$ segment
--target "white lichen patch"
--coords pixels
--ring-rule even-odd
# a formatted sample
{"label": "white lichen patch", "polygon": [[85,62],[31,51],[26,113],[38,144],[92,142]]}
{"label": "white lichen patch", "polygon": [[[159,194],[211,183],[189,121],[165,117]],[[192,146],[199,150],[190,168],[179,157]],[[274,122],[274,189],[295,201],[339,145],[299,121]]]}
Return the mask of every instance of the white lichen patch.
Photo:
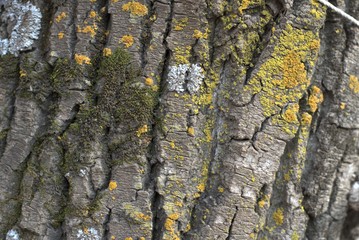
{"label": "white lichen patch", "polygon": [[202,83],[204,78],[203,69],[197,64],[182,64],[175,66],[171,66],[170,69],[168,76],[168,87],[169,91],[184,92],[186,89],[192,94],[196,93],[199,89]]}
{"label": "white lichen patch", "polygon": [[204,78],[203,69],[197,64],[192,64],[188,72],[188,80],[187,87],[188,91],[192,94],[198,91],[199,90]]}
{"label": "white lichen patch", "polygon": [[5,0],[0,2],[0,4],[4,7],[0,14],[1,15],[0,22],[0,54],[4,55],[8,53],[18,55],[20,51],[29,50],[32,46],[35,40],[39,37],[41,26],[41,21],[42,15],[40,9],[34,5],[29,2],[24,3],[20,1],[16,0]]}
{"label": "white lichen patch", "polygon": [[16,230],[12,229],[8,231],[6,235],[6,240],[20,240],[20,238],[19,234]]}
{"label": "white lichen patch", "polygon": [[78,240],[100,240],[100,236],[98,232],[95,228],[91,227],[89,228],[79,229],[76,236]]}

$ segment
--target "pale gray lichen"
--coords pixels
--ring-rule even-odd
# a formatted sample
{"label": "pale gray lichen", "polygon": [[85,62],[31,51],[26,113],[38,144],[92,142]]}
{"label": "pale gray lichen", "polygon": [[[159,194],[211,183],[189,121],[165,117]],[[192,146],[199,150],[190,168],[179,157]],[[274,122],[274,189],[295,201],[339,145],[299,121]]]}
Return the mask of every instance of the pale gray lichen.
{"label": "pale gray lichen", "polygon": [[20,237],[17,231],[13,229],[12,229],[8,231],[6,235],[6,240],[20,240]]}
{"label": "pale gray lichen", "polygon": [[185,91],[185,83],[186,75],[189,65],[187,64],[181,64],[177,66],[171,66],[170,69],[168,76],[168,78],[169,88],[168,86],[169,91],[174,91],[181,92]]}
{"label": "pale gray lichen", "polygon": [[168,76],[168,87],[169,91],[184,92],[187,86],[187,90],[192,94],[196,93],[199,89],[202,83],[204,78],[203,69],[197,64],[181,64],[177,66],[171,66],[170,69]]}
{"label": "pale gray lichen", "polygon": [[32,46],[35,40],[39,37],[41,26],[41,21],[42,15],[40,9],[34,5],[29,2],[23,3],[16,0],[6,0],[0,2],[2,6],[4,6],[3,11],[1,11],[0,26],[0,54],[4,55],[8,53],[18,55],[20,51],[29,50]]}
{"label": "pale gray lichen", "polygon": [[204,78],[203,69],[197,64],[192,64],[188,72],[188,79],[187,88],[191,95],[198,91],[202,83]]}
{"label": "pale gray lichen", "polygon": [[98,232],[95,228],[91,227],[83,230],[81,229],[78,230],[77,235],[76,235],[79,240],[100,240],[100,236]]}

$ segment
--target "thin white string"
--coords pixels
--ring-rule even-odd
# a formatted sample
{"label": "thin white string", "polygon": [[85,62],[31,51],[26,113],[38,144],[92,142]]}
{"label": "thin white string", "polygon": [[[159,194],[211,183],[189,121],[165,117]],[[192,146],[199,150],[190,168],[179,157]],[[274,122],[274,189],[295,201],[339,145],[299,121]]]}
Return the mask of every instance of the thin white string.
{"label": "thin white string", "polygon": [[334,11],[336,12],[345,18],[352,22],[359,27],[359,21],[357,20],[353,17],[346,13],[342,10],[333,5],[327,1],[325,0],[317,0],[321,3],[330,8]]}

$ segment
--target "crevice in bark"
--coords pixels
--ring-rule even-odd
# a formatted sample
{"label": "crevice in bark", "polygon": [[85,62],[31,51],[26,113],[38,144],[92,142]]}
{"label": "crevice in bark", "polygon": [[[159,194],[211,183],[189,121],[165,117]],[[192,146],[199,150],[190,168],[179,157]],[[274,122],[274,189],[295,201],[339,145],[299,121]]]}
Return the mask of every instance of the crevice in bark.
{"label": "crevice in bark", "polygon": [[235,220],[236,217],[239,209],[237,205],[235,208],[235,212],[232,219],[229,227],[228,234],[226,238],[226,240],[231,240],[232,236],[233,227]]}
{"label": "crevice in bark", "polygon": [[152,29],[153,21],[151,20],[153,16],[155,16],[154,2],[151,0],[146,0],[148,8],[148,13],[144,19],[143,20],[143,24],[140,41],[141,45],[140,48],[140,52],[141,68],[144,69],[147,64],[148,60],[147,54],[152,38]]}
{"label": "crevice in bark", "polygon": [[[19,86],[20,81],[20,77],[19,73],[20,65],[19,59],[17,57],[16,70],[16,75],[14,79],[14,84],[13,82],[12,87],[9,92],[11,93],[9,97],[10,97],[9,105],[7,106],[8,108],[8,114],[7,119],[4,130],[3,129],[0,133],[1,134],[0,141],[0,159],[2,159],[5,150],[7,145],[7,139],[8,133],[10,129],[11,123],[13,120],[15,112],[16,92]],[[8,77],[10,75],[7,73],[5,73],[4,77]]]}
{"label": "crevice in bark", "polygon": [[279,20],[283,17],[285,17],[283,13],[284,11],[284,7],[282,3],[278,4],[280,5],[279,9],[274,9],[273,4],[269,4],[267,3],[273,2],[277,2],[276,0],[274,1],[270,1],[266,0],[266,7],[271,13],[272,17],[269,21],[264,27],[264,32],[259,35],[260,39],[255,48],[253,56],[251,60],[251,62],[246,72],[246,75],[245,80],[243,85],[247,85],[248,84],[251,77],[252,73],[255,69],[259,69],[257,65],[260,59],[263,52],[264,52],[268,45],[273,34],[272,29],[277,26]]}
{"label": "crevice in bark", "polygon": [[[165,52],[163,58],[163,63],[160,75],[160,81],[159,86],[160,86],[157,106],[155,106],[154,111],[155,123],[153,126],[153,136],[149,148],[149,155],[153,157],[149,159],[148,175],[147,180],[147,184],[145,181],[145,187],[153,190],[149,190],[151,195],[152,228],[152,234],[151,239],[154,240],[161,239],[163,235],[163,231],[165,222],[165,218],[164,209],[162,209],[163,201],[163,196],[156,190],[157,184],[157,179],[160,173],[161,164],[155,153],[157,145],[160,140],[161,130],[160,124],[155,124],[161,117],[163,113],[161,112],[162,108],[161,103],[162,96],[165,94],[166,84],[166,77],[168,72],[171,55],[171,51],[168,46],[167,38],[172,30],[172,22],[174,14],[174,7],[175,1],[171,0],[169,3],[170,7],[170,12],[168,17],[166,20],[166,28],[162,43],[165,48]],[[153,13],[154,9],[151,9],[151,13]]]}
{"label": "crevice in bark", "polygon": [[77,42],[77,14],[78,0],[70,0],[71,2],[71,11],[70,9],[71,15],[71,19],[69,23],[69,28],[71,28],[70,33],[69,45],[69,49],[72,57],[73,58],[75,54],[75,50]]}

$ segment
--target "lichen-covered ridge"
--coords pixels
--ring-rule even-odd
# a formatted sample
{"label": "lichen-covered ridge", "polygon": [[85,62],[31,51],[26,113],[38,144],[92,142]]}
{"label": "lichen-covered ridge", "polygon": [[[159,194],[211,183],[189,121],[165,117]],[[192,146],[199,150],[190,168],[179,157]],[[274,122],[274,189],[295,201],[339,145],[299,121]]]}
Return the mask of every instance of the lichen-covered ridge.
{"label": "lichen-covered ridge", "polygon": [[[41,26],[38,39],[30,35],[32,45],[0,57],[0,239],[123,239],[127,240],[196,239],[355,239],[359,197],[358,168],[358,128],[359,70],[356,63],[359,50],[358,29],[339,18],[315,0],[235,0],[230,2],[222,0],[76,0],[51,1],[33,0],[30,5],[42,12],[33,15]],[[338,1],[339,7],[358,15],[359,3]],[[11,27],[10,19],[1,19],[7,26]],[[14,2],[27,6],[31,2]],[[0,40],[7,37],[2,31]]]}

